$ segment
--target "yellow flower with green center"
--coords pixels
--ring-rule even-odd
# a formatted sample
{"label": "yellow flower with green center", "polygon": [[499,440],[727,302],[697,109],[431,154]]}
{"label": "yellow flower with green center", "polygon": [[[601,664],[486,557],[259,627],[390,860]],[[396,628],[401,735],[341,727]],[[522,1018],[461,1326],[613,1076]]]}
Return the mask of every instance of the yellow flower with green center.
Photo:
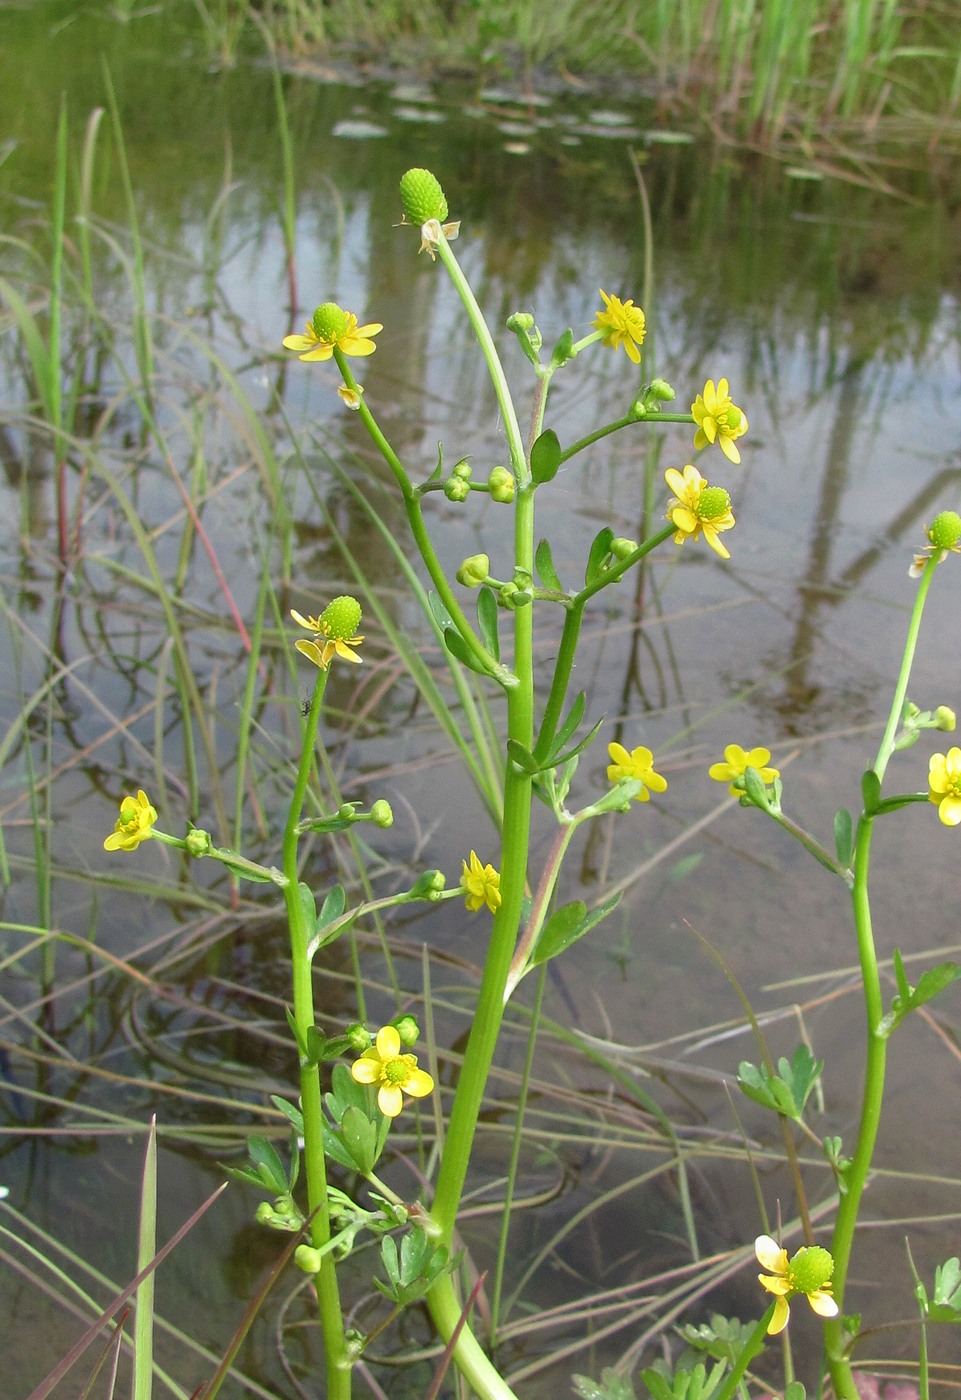
{"label": "yellow flower with green center", "polygon": [[604,291],[599,290],[606,307],[594,317],[593,326],[600,332],[603,343],[616,350],[622,344],[629,359],[635,364],[639,364],[641,356],[638,348],[644,341],[646,330],[646,320],[643,310],[634,306],[633,298],[623,302],[616,296],[608,296]]}
{"label": "yellow flower with green center", "polygon": [[316,308],[311,321],[307,323],[304,335],[293,334],[284,338],[283,347],[297,352],[302,361],[326,361],[332,357],[335,347],[348,356],[363,357],[373,354],[376,348],[372,338],[383,330],[382,324],[374,322],[360,327],[356,315],[347,312],[334,303],[328,302]]}
{"label": "yellow flower with green center", "polygon": [[724,751],[725,762],[719,762],[712,765],[709,770],[709,777],[716,781],[730,783],[729,792],[734,796],[742,795],[745,785],[736,786],[736,781],[743,778],[748,767],[755,768],[766,787],[781,775],[776,768],[766,766],[769,762],[771,755],[769,749],[758,747],[746,752],[740,745],[733,744],[726,747]]}
{"label": "yellow flower with green center", "polygon": [[425,1097],[433,1091],[434,1083],[432,1076],[417,1067],[417,1059],[413,1054],[401,1052],[401,1038],[396,1026],[387,1025],[377,1033],[374,1046],[364,1052],[351,1067],[352,1079],[361,1084],[378,1086],[377,1102],[381,1113],[390,1118],[396,1117],[402,1110],[404,1093],[415,1098]]}
{"label": "yellow flower with green center", "polygon": [[736,464],[740,462],[740,453],[734,441],[748,431],[748,421],[742,410],[735,406],[730,396],[728,380],[722,377],[715,388],[713,380],[707,380],[702,394],[697,396],[691,410],[693,418],[698,426],[694,441],[694,448],[699,450],[716,441],[730,461]]}
{"label": "yellow flower with green center", "polygon": [[945,754],[933,754],[929,761],[929,800],[937,805],[940,820],[944,825],[953,826],[961,825],[961,748],[953,747]]}
{"label": "yellow flower with green center", "polygon": [[355,632],[363,616],[359,603],[349,595],[341,595],[333,600],[319,617],[305,616],[291,608],[291,616],[298,625],[314,634],[311,640],[297,639],[294,647],[322,670],[326,670],[335,655],[344,660],[360,664],[362,659],[352,648],[359,646],[364,640],[364,636]]}
{"label": "yellow flower with green center", "polygon": [[720,557],[727,559],[731,555],[718,537],[719,533],[734,527],[735,520],[730,507],[730,496],[723,488],[710,486],[695,467],[686,464],[682,473],[672,467],[665,472],[665,481],[677,499],[668,508],[667,517],[675,527],[674,543],[681,544],[687,538],[695,539],[703,532],[705,540]]}
{"label": "yellow flower with green center", "polygon": [[138,790],[136,797],[126,796],[122,799],[119,816],[113,832],[106,838],[103,844],[105,850],[112,851],[116,850],[133,851],[145,840],[152,836],[152,828],[158,819],[158,814],[143,790]]}
{"label": "yellow flower with green center", "polygon": [[832,1318],[838,1315],[838,1306],[832,1295],[830,1280],[834,1270],[834,1261],[829,1251],[821,1246],[802,1247],[789,1261],[787,1251],[779,1246],[770,1236],[762,1235],[755,1240],[755,1251],[758,1262],[768,1273],[757,1276],[762,1287],[776,1296],[775,1310],[767,1329],[768,1335],[775,1335],[783,1330],[789,1319],[789,1299],[798,1294],[806,1296],[813,1311],[821,1317]]}
{"label": "yellow flower with green center", "polygon": [[475,851],[470,851],[470,862],[462,861],[463,871],[460,883],[465,895],[466,908],[471,912],[477,912],[485,903],[492,914],[495,914],[502,901],[500,890],[500,875],[491,864],[482,864]]}
{"label": "yellow flower with green center", "polygon": [[653,769],[654,760],[652,751],[644,746],[638,746],[629,752],[621,743],[614,742],[608,745],[608,751],[611,762],[606,771],[609,782],[616,783],[622,780],[631,779],[637,780],[644,785],[634,800],[645,802],[650,801],[650,792],[664,792],[667,787],[667,780]]}

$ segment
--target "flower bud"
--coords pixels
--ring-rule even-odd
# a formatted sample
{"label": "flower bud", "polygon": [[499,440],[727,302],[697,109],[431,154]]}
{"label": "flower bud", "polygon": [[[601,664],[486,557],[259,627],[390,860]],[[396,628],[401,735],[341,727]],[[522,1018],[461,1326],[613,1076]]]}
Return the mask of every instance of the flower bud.
{"label": "flower bud", "polygon": [[371,1036],[368,1030],[357,1022],[347,1028],[345,1038],[350,1049],[358,1053],[362,1053],[370,1047],[371,1041]]}
{"label": "flower bud", "polygon": [[466,459],[461,459],[452,469],[451,476],[462,480],[469,481],[472,475],[472,468]]}
{"label": "flower bud", "polygon": [[611,541],[610,553],[616,560],[621,561],[628,557],[636,551],[639,546],[638,542],[622,537],[618,537]]}
{"label": "flower bud", "polygon": [[421,873],[410,892],[411,898],[435,901],[439,899],[446,886],[446,878],[440,870],[429,870]]}
{"label": "flower bud", "polygon": [[312,326],[315,333],[320,340],[329,343],[334,343],[346,332],[349,322],[349,315],[335,303],[329,302],[321,305],[316,308],[312,318]]}
{"label": "flower bud", "polygon": [[656,377],[651,383],[649,387],[651,395],[658,400],[666,402],[672,401],[675,397],[675,391],[671,385],[665,380]]}
{"label": "flower bud", "polygon": [[468,481],[460,477],[453,476],[444,484],[444,494],[448,500],[457,503],[465,501],[470,493],[470,486]]}
{"label": "flower bud", "polygon": [[403,1045],[410,1047],[416,1044],[420,1034],[418,1022],[412,1014],[406,1014],[393,1022]]}
{"label": "flower bud", "polygon": [[255,1212],[255,1220],[262,1225],[271,1225],[274,1220],[276,1212],[269,1202],[261,1200]]}
{"label": "flower bud", "polygon": [[456,574],[457,581],[466,587],[477,587],[484,583],[489,576],[490,566],[489,556],[485,554],[477,554],[464,560]]}
{"label": "flower bud", "polygon": [[320,629],[326,637],[336,640],[347,641],[355,637],[362,618],[362,610],[357,600],[349,595],[340,595],[329,604],[320,617]]}
{"label": "flower bud", "polygon": [[942,705],[937,707],[934,713],[934,718],[936,722],[936,728],[946,732],[954,732],[956,725],[956,715],[954,711],[946,706]]}
{"label": "flower bud", "polygon": [[727,513],[730,508],[731,500],[729,493],[723,488],[707,486],[701,491],[698,504],[698,512],[702,520],[709,522],[718,519]]}
{"label": "flower bud", "polygon": [[432,219],[442,222],[448,217],[448,203],[439,182],[431,172],[422,168],[412,168],[403,175],[400,182],[400,192],[407,220],[418,227]]}
{"label": "flower bud", "polygon": [[296,1249],[294,1255],[294,1261],[297,1267],[307,1274],[318,1274],[322,1264],[322,1256],[319,1250],[306,1244],[301,1244]]}
{"label": "flower bud", "polygon": [[508,317],[506,324],[507,328],[512,331],[525,333],[533,329],[535,323],[533,315],[529,313],[515,312]]}
{"label": "flower bud", "polygon": [[185,847],[189,855],[196,858],[203,857],[212,851],[213,845],[210,834],[202,829],[192,827],[187,833],[185,839]]}
{"label": "flower bud", "polygon": [[505,466],[496,466],[491,472],[488,484],[491,498],[498,503],[511,503],[515,496],[515,480],[510,471]]}
{"label": "flower bud", "polygon": [[927,532],[928,539],[936,549],[953,549],[961,539],[961,516],[951,511],[945,511],[938,514]]}
{"label": "flower bud", "polygon": [[393,813],[390,805],[386,800],[380,799],[375,801],[370,810],[370,817],[374,824],[382,828],[389,828],[393,823]]}

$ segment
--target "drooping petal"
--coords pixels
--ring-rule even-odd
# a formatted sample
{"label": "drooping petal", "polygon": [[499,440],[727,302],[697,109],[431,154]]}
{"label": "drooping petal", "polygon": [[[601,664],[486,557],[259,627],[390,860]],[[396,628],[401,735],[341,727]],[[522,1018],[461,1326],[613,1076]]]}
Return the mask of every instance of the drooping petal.
{"label": "drooping petal", "polygon": [[789,1321],[790,1309],[785,1297],[778,1297],[772,1318],[767,1330],[768,1335],[776,1335],[783,1331]]}
{"label": "drooping petal", "polygon": [[831,1293],[825,1290],[818,1290],[806,1295],[813,1311],[821,1317],[837,1317],[839,1310],[838,1305]]}

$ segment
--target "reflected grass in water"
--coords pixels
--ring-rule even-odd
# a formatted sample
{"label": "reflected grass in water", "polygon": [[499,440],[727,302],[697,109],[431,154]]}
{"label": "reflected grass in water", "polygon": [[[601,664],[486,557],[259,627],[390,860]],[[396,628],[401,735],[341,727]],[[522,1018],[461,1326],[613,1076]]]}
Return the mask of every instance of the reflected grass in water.
{"label": "reflected grass in water", "polygon": [[[266,1027],[282,1028],[282,989],[265,1001],[260,991],[270,944],[257,921],[266,918],[255,900],[247,904],[228,885],[196,886],[196,872],[172,868],[165,884],[90,874],[88,849],[80,863],[64,860],[56,845],[56,816],[91,811],[92,793],[103,791],[106,812],[131,771],[140,771],[140,758],[134,753],[145,719],[153,729],[151,761],[161,785],[179,782],[184,764],[198,814],[208,801],[222,808],[223,830],[229,835],[251,822],[261,830],[264,851],[270,850],[270,817],[280,788],[278,770],[294,742],[299,695],[280,643],[287,598],[269,580],[284,551],[305,571],[308,559],[316,559],[327,578],[362,579],[356,547],[351,558],[342,554],[335,528],[360,469],[357,459],[344,456],[339,494],[324,495],[329,483],[314,472],[306,489],[312,504],[285,522],[275,505],[293,494],[292,483],[302,477],[282,465],[288,430],[255,434],[257,403],[218,353],[204,353],[199,336],[176,338],[176,347],[188,346],[195,379],[167,345],[157,344],[148,385],[143,383],[133,326],[100,318],[98,352],[112,357],[104,371],[106,409],[89,438],[74,432],[69,436],[70,482],[98,481],[97,496],[86,495],[80,544],[68,560],[77,581],[69,606],[77,610],[66,632],[68,643],[79,637],[98,643],[101,680],[110,671],[107,735],[121,737],[122,752],[99,772],[92,764],[89,738],[82,731],[71,737],[72,749],[65,760],[61,724],[76,709],[77,660],[64,648],[63,629],[54,629],[46,644],[24,634],[41,688],[26,695],[14,721],[13,761],[27,760],[23,746],[29,736],[34,790],[50,794],[49,812],[35,813],[28,846],[17,844],[11,868],[28,881],[39,872],[45,905],[68,912],[89,891],[88,922],[120,935],[117,947],[79,940],[75,931],[62,939],[67,965],[58,953],[54,979],[41,972],[37,996],[15,1006],[20,1023],[35,1016],[35,1031],[50,1058],[35,1059],[29,1043],[9,1042],[16,1088],[25,1102],[38,1103],[38,1124],[45,1132],[77,1133],[76,1107],[118,1092],[118,1080],[91,1068],[129,1054],[163,1065],[172,1077],[159,1091],[188,1120],[171,1126],[170,1138],[207,1144],[223,1135],[235,1142],[239,1101],[250,1115],[250,1126],[270,1130],[275,1120],[261,1100],[284,1077],[279,1065],[276,1078],[246,1078],[228,1068],[268,1057],[271,1035],[259,1030],[251,1042],[246,997],[259,1007]],[[598,1138],[596,1092],[588,1091],[568,1108],[568,1085],[553,1085],[546,1074],[534,1086],[545,1103],[543,1129],[532,1128],[532,1141],[545,1150],[569,1149],[578,1171],[593,1167],[593,1152],[639,1150],[648,1130],[620,1137],[619,1111],[611,1110],[617,1129],[606,1125]],[[360,708],[365,731],[359,731],[357,710],[344,711],[341,749],[378,737],[384,742],[396,729],[403,709],[393,691],[395,671],[377,671],[381,692]],[[183,941],[180,962],[155,963],[140,928],[128,930],[129,904],[113,894],[147,894],[155,904],[158,935]],[[131,1130],[141,1108],[159,1087],[148,1077],[121,1072],[119,1087],[137,1106],[129,1114],[108,1113],[106,1106],[94,1107],[93,1126],[110,1133]],[[448,683],[421,639],[408,647],[414,678],[406,692],[418,710]],[[226,617],[220,575],[243,578],[243,595],[237,607],[245,615],[260,619],[259,631],[239,647],[233,625]],[[140,1015],[112,1024],[106,1008],[145,997],[161,1009],[146,1028]],[[238,571],[236,521],[247,524],[258,551],[254,573]],[[196,410],[230,421],[237,433],[221,456],[211,452],[210,424]],[[206,959],[241,959],[247,975],[235,988],[232,978],[221,985]],[[838,365],[826,351],[813,404],[829,403]],[[869,360],[867,401],[878,400],[891,388],[881,360]],[[222,994],[238,999],[215,1036],[207,1030],[210,1002]],[[210,927],[192,941],[189,926],[180,922],[187,907],[205,909],[212,916]],[[196,676],[197,694],[180,686],[172,657],[181,650]],[[724,1140],[701,1153],[696,1133],[690,1153],[711,1163],[740,1149]],[[71,286],[68,316],[91,317],[97,303]],[[320,501],[328,511],[330,533],[318,542],[306,525]],[[519,1084],[515,1072],[498,1084],[498,1095],[490,1102],[492,1121]],[[493,1143],[491,1175],[502,1167],[505,1134],[494,1120],[488,1125]],[[117,974],[108,994],[88,1001],[82,986],[83,978],[103,984],[108,969]],[[253,716],[240,758],[233,757],[238,709]],[[533,1344],[519,1335],[517,1366],[535,1372],[547,1364],[528,1355]],[[396,599],[389,586],[381,602],[383,626],[389,621],[397,634]],[[42,734],[27,723],[52,691],[58,703],[45,716]],[[17,950],[9,968],[37,976],[27,961],[38,949]],[[544,1047],[547,1065],[567,1071],[564,1053],[553,1042]],[[379,1005],[391,1006],[395,994],[388,978],[371,990]],[[439,999],[442,1014],[463,1019],[465,999]],[[912,332],[922,360],[935,352],[923,326]],[[656,1133],[643,1150],[663,1154],[665,1175],[674,1161]],[[337,852],[338,878],[351,878],[352,854],[341,847]],[[212,555],[197,552],[205,517],[220,527],[207,537]],[[225,1118],[195,1121],[208,1095]],[[183,1023],[164,1025],[169,986]],[[649,1305],[620,1314],[619,1322],[639,1326]],[[345,1007],[359,994],[355,979],[343,972]],[[48,576],[40,581],[57,600],[57,571],[51,556]],[[225,677],[239,673],[245,684],[223,700]],[[24,1063],[35,1067],[37,1087],[25,1090],[21,1081]],[[65,1040],[84,1065],[79,1072],[56,1046]],[[188,483],[181,485],[173,464],[188,460],[193,465]],[[130,277],[130,254],[119,244],[118,272]],[[178,727],[184,715],[201,739],[192,745]],[[383,538],[391,527],[380,517],[368,517],[368,526]],[[47,1076],[67,1073],[69,1083],[51,1094]],[[34,414],[32,432],[45,431],[48,445],[58,441],[50,420],[42,431]],[[645,1275],[639,1291],[661,1287],[662,1274]],[[880,324],[864,337],[868,345],[884,345]],[[156,693],[138,676],[146,657],[149,676],[158,681]],[[116,425],[137,425],[125,449]],[[46,945],[58,923],[52,918],[39,929]],[[265,524],[261,490],[274,483]],[[559,1319],[583,1304],[569,1302],[555,1305]],[[598,628],[598,648],[609,646],[611,628]],[[336,770],[327,778],[330,800],[337,801]],[[184,1057],[182,1043],[205,1048],[205,1054]],[[555,1134],[558,1117],[570,1114],[571,1128]],[[168,411],[177,394],[191,410]],[[403,572],[402,551],[393,555],[398,580]],[[456,736],[448,735],[443,750],[456,752]],[[22,626],[15,608],[7,611],[11,626]],[[704,344],[686,347],[692,363]],[[254,356],[264,354],[255,343],[241,350]],[[810,323],[811,343],[817,343],[817,317]],[[223,1095],[209,1085],[224,1075]],[[692,1291],[677,1294],[678,1303],[692,1299]],[[244,933],[238,937],[234,920],[242,918]],[[24,1135],[22,1120],[14,1125],[14,1136]],[[117,585],[105,589],[100,571]],[[378,873],[391,879],[390,861]],[[561,1226],[549,1238],[559,1247]],[[416,987],[416,976],[397,980]],[[456,1055],[441,1062],[456,1068]],[[125,615],[136,618],[135,626],[125,625]],[[164,695],[174,714],[164,714]],[[413,859],[409,852],[397,852],[399,859]]]}

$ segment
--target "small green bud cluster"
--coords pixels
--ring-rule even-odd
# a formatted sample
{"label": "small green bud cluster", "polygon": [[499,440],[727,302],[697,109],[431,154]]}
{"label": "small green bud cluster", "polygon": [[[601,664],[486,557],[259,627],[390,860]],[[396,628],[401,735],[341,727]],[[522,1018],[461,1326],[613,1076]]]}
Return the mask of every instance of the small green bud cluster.
{"label": "small green bud cluster", "polygon": [[632,555],[639,547],[639,543],[624,537],[617,537],[611,541],[610,553],[616,561],[620,562]]}
{"label": "small green bud cluster", "polygon": [[410,898],[415,899],[422,899],[433,902],[440,900],[446,885],[446,878],[442,871],[436,870],[429,870],[422,873],[415,883],[410,892]]}
{"label": "small green bud cluster", "polygon": [[448,216],[448,203],[440,184],[431,172],[422,168],[411,168],[402,176],[400,183],[400,191],[406,218],[412,224],[419,226],[433,219],[443,222]]}
{"label": "small green bud cluster", "polygon": [[321,305],[316,308],[312,318],[312,324],[314,332],[320,340],[329,343],[335,342],[338,338],[346,332],[349,322],[349,314],[332,301]]}
{"label": "small green bud cluster", "polygon": [[370,811],[370,819],[376,826],[387,829],[393,825],[393,813],[390,805],[386,800],[378,799],[372,805]]}
{"label": "small green bud cluster", "polygon": [[470,493],[470,481],[472,474],[472,469],[466,459],[457,463],[453,468],[450,476],[444,486],[444,493],[448,500],[457,503],[465,501]]}
{"label": "small green bud cluster", "polygon": [[418,1022],[414,1016],[409,1013],[396,1019],[393,1023],[403,1045],[410,1047],[416,1044],[420,1034]]}
{"label": "small green bud cluster", "polygon": [[200,858],[210,853],[213,849],[213,842],[209,833],[199,828],[191,827],[184,839],[184,844],[188,854],[195,858]]}
{"label": "small green bud cluster", "polygon": [[497,466],[492,469],[489,479],[488,485],[491,498],[498,503],[510,504],[515,498],[515,481],[511,472],[505,466]]}
{"label": "small green bud cluster", "polygon": [[961,539],[961,516],[952,511],[945,511],[938,514],[927,532],[927,536],[931,544],[938,549],[953,549]]}
{"label": "small green bud cluster", "polygon": [[320,616],[320,627],[324,635],[335,640],[348,641],[356,635],[362,616],[362,610],[357,600],[349,595],[340,595],[331,602]]}
{"label": "small green bud cluster", "polygon": [[939,730],[946,732],[953,732],[956,727],[956,712],[948,706],[942,705],[937,707],[934,713],[935,727]]}
{"label": "small green bud cluster", "polygon": [[350,1049],[358,1053],[362,1053],[368,1049],[371,1043],[371,1036],[365,1027],[358,1023],[354,1023],[348,1027],[345,1033],[345,1038]]}
{"label": "small green bud cluster", "polygon": [[322,1265],[322,1256],[319,1250],[306,1244],[301,1244],[296,1249],[294,1255],[295,1265],[306,1274],[313,1275],[319,1273]]}
{"label": "small green bud cluster", "polygon": [[489,556],[485,554],[477,554],[464,560],[456,574],[457,581],[466,587],[477,587],[484,583],[489,576],[490,566]]}
{"label": "small green bud cluster", "polygon": [[709,522],[720,518],[730,509],[731,499],[729,494],[724,488],[707,486],[701,491],[698,503],[698,514],[701,519]]}

